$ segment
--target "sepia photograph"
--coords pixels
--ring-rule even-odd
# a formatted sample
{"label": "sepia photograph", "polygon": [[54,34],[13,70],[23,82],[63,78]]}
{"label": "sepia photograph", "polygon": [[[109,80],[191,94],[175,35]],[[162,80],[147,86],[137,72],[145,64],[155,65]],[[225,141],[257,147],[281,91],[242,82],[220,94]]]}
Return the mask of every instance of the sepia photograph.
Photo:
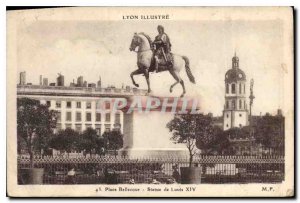
{"label": "sepia photograph", "polygon": [[294,64],[293,7],[69,7],[7,11],[7,178],[8,196],[15,197],[227,197],[294,197]]}

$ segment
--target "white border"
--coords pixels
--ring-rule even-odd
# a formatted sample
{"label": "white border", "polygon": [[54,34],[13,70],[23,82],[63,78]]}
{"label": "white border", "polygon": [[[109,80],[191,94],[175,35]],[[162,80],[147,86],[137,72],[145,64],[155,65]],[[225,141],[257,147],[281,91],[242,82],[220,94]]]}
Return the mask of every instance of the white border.
{"label": "white border", "polygon": [[[294,0],[255,0],[249,1],[233,0],[229,1],[225,0],[204,0],[199,2],[190,0],[180,1],[176,0],[170,1],[153,0],[149,2],[145,2],[130,0],[125,1],[117,0],[107,0],[99,2],[100,1],[94,1],[64,0],[59,0],[45,1],[41,2],[41,0],[27,0],[26,2],[14,0],[10,0],[3,3],[1,3],[0,18],[0,23],[2,30],[0,39],[1,47],[0,51],[1,55],[0,62],[1,67],[0,70],[0,92],[1,96],[0,121],[0,129],[2,130],[0,144],[1,163],[2,167],[1,166],[0,180],[2,180],[1,187],[0,185],[1,193],[0,200],[4,200],[0,202],[6,202],[11,201],[7,198],[5,198],[6,192],[6,166],[5,168],[6,162],[6,90],[6,29],[2,29],[6,27],[6,6],[12,6],[16,5],[23,6],[64,6],[68,5],[77,6],[137,6],[135,5],[144,6],[295,6],[296,9],[299,9],[300,1]],[[296,28],[298,31],[299,21],[298,19],[295,30]],[[299,95],[299,87],[297,83],[297,95]],[[54,200],[57,202],[60,202],[64,200]],[[299,70],[296,77],[300,76]],[[296,57],[298,58],[299,54],[298,50]],[[298,120],[295,126],[298,126]],[[263,200],[254,200],[259,202]],[[28,202],[33,200],[27,199]],[[300,98],[297,96],[298,102]],[[298,47],[298,42],[295,46]],[[297,194],[299,191],[298,186]],[[299,144],[299,137],[298,140],[298,144]]]}

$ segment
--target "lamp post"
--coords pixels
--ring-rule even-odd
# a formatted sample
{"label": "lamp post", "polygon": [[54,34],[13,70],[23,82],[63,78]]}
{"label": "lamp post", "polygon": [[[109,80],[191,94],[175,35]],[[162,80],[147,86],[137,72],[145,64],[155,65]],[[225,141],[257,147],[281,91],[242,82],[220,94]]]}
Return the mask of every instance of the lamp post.
{"label": "lamp post", "polygon": [[[252,109],[253,101],[255,98],[254,94],[253,93],[253,89],[254,81],[255,80],[251,79],[250,84],[250,94],[249,98],[250,102],[250,120],[249,118],[250,126],[250,139],[252,140],[253,135],[252,122]],[[252,151],[251,149],[251,155],[252,153],[253,149]]]}
{"label": "lamp post", "polygon": [[250,97],[249,95],[250,102],[250,127],[252,123],[251,124],[252,109],[253,101],[255,98],[254,94],[253,93],[253,89],[254,81],[255,80],[251,79],[250,84]]}

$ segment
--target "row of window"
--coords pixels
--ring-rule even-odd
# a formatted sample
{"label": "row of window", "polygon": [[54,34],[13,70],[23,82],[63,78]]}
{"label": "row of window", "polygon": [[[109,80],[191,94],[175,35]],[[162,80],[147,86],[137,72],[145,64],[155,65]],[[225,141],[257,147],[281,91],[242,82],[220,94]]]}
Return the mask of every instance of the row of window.
{"label": "row of window", "polygon": [[[239,89],[238,87],[239,93],[240,94],[244,93],[245,95],[245,84],[243,84],[243,89],[242,90],[242,85],[240,82],[239,85]],[[234,94],[236,93],[236,84],[234,83],[232,84],[231,85],[231,93]],[[229,84],[226,84],[226,94],[229,94]]]}
{"label": "row of window", "polygon": [[[76,108],[80,109],[81,107],[82,109],[82,102],[78,101],[76,103]],[[66,108],[72,108],[72,103],[71,101],[67,101],[66,104]],[[61,101],[56,101],[55,106],[57,108],[61,108]],[[86,102],[86,109],[91,109],[92,105],[91,106],[91,102]],[[105,109],[110,109],[110,102],[105,102]],[[97,102],[96,105],[96,109],[101,109],[101,104],[102,104],[101,102]],[[51,101],[46,101],[47,106],[51,107]]]}
{"label": "row of window", "polygon": [[[95,129],[97,133],[97,135],[101,135],[101,125],[99,124],[95,124]],[[75,131],[80,132],[82,132],[82,126],[83,128],[82,124],[75,124]],[[105,133],[106,132],[110,131],[111,127],[111,125],[110,124],[106,124],[104,125],[105,129]],[[58,131],[62,129],[62,127],[60,123],[58,123],[56,127],[56,128]],[[67,129],[68,128],[72,128],[72,125],[70,124],[65,124],[65,128]],[[85,124],[85,128],[87,129],[88,128],[92,128],[92,125],[90,124]]]}
{"label": "row of window", "polygon": [[[79,122],[82,121],[82,113],[80,112],[76,112],[75,116],[75,120]],[[85,115],[85,121],[92,121],[92,113],[90,112],[86,112]],[[66,112],[66,121],[72,121],[72,112]],[[95,116],[95,121],[97,122],[101,122],[101,113],[96,113]],[[120,115],[121,114],[117,113],[115,115],[115,123],[120,124]],[[105,122],[110,122],[111,118],[111,117],[110,113],[106,113],[105,116]],[[57,120],[60,121],[61,121],[61,112],[57,112]]]}
{"label": "row of window", "polygon": [[[239,102],[238,109],[242,110],[240,109],[246,109],[246,104],[245,99],[243,103],[242,101],[243,100],[239,100]],[[236,102],[236,100],[232,100],[231,103],[231,109],[235,109],[233,110],[237,109]],[[226,102],[226,109],[230,109],[230,103],[227,99]]]}

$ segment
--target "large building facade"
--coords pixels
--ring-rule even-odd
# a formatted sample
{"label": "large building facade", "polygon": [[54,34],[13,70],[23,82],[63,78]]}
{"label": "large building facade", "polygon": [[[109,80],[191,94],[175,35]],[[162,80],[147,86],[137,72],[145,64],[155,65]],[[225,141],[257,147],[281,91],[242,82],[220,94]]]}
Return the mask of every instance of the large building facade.
{"label": "large building facade", "polygon": [[225,77],[225,103],[223,113],[223,129],[226,130],[236,127],[241,127],[249,125],[248,120],[248,112],[246,98],[247,100],[246,93],[246,76],[243,70],[240,69],[239,64],[239,59],[236,55],[232,59],[232,68],[226,72]]}
{"label": "large building facade", "polygon": [[144,94],[143,90],[128,88],[109,88],[87,87],[77,87],[55,86],[33,85],[26,85],[22,84],[17,86],[17,97],[20,98],[25,98],[24,97],[38,100],[43,104],[48,105],[50,110],[55,110],[57,113],[57,123],[55,133],[62,129],[70,128],[75,130],[81,132],[88,128],[92,128],[96,130],[98,135],[102,135],[105,131],[109,131],[115,128],[119,128],[123,134],[123,132],[126,127],[124,124],[124,113],[120,110],[112,110],[112,100],[120,98],[128,98],[132,96]]}

